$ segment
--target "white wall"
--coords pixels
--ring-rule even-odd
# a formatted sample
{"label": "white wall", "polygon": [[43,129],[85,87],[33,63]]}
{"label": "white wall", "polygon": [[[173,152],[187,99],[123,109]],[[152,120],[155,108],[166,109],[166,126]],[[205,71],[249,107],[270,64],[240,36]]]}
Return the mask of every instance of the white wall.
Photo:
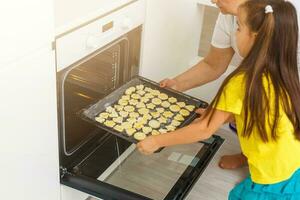
{"label": "white wall", "polygon": [[51,40],[53,35],[53,2],[50,0],[27,0],[25,1],[11,0],[9,1],[1,2],[0,22],[1,26],[0,37],[1,44],[0,55],[0,68],[4,67],[10,63],[22,58],[37,50],[42,48],[46,45],[50,45]]}
{"label": "white wall", "polygon": [[157,81],[167,77],[172,77],[186,70],[198,55],[198,47],[200,39],[201,20],[202,16],[202,10],[198,5],[196,0],[148,0],[147,5],[147,12],[143,45],[141,75]]}

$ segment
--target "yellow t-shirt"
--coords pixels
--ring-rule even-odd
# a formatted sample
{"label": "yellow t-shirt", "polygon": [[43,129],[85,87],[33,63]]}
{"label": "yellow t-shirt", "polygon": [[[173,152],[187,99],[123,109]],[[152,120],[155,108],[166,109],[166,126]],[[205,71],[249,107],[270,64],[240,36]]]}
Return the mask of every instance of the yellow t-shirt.
{"label": "yellow t-shirt", "polygon": [[[254,128],[250,137],[244,137],[240,134],[243,130],[244,118],[243,101],[245,92],[244,75],[240,74],[233,77],[225,87],[221,95],[219,102],[216,106],[216,109],[228,112],[233,113],[236,121],[237,130],[240,143],[243,154],[247,157],[252,180],[256,183],[263,184],[274,184],[289,179],[296,170],[300,168],[300,142],[294,138],[294,129],[292,124],[284,112],[281,106],[279,110],[279,116],[278,126],[276,132],[279,137],[276,142],[271,139],[266,143],[263,142],[260,137],[257,130]],[[274,104],[274,91],[271,83],[269,85],[267,78],[263,78],[263,84],[267,92],[271,107],[272,108]],[[267,126],[267,135],[271,136],[271,128]],[[272,118],[272,109],[270,112],[270,116],[266,117],[268,121],[268,117]],[[271,88],[269,93],[267,88]]]}

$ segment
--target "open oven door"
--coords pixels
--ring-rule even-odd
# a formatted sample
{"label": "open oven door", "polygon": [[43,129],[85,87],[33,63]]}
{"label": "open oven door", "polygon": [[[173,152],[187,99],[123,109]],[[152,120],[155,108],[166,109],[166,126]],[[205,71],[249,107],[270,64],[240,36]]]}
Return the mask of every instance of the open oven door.
{"label": "open oven door", "polygon": [[[110,135],[104,143],[96,150],[88,158],[78,165],[69,170],[65,168],[61,168],[61,183],[65,185],[102,199],[121,200],[139,200],[143,199],[168,200],[179,200],[184,199],[203,172],[223,141],[220,137],[214,136],[208,141],[193,144],[176,146],[163,149],[161,152],[148,156],[143,155],[138,152],[134,145],[129,146],[125,151],[124,147],[127,145],[120,139]],[[107,158],[104,162],[105,157],[111,157],[115,156],[115,160]],[[112,163],[108,166],[108,159]],[[115,150],[115,155],[113,152],[113,146]],[[105,165],[109,167],[103,169]],[[106,152],[108,148],[110,152]]]}

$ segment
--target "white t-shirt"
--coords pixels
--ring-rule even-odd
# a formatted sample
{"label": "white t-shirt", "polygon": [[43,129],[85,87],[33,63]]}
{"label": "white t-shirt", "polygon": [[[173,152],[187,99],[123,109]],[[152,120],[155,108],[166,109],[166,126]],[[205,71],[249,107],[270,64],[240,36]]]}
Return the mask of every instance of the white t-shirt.
{"label": "white t-shirt", "polygon": [[[239,52],[237,47],[235,33],[238,27],[236,21],[237,20],[235,16],[219,14],[214,30],[211,45],[217,48],[228,48],[232,47],[234,49],[236,56],[235,54],[234,63],[235,65],[239,65],[243,58],[239,55]],[[299,29],[300,27],[300,0],[290,0],[296,8],[296,9],[298,13],[298,19]],[[300,33],[299,31],[298,60],[298,70],[300,74]]]}

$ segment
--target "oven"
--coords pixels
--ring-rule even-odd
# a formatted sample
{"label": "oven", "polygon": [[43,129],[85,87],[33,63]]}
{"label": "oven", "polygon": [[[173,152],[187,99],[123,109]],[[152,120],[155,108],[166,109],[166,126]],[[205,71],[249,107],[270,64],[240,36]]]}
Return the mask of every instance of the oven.
{"label": "oven", "polygon": [[206,141],[188,145],[181,145],[163,149],[160,153],[156,153],[150,156],[144,156],[137,151],[134,145],[103,130],[81,119],[79,114],[82,109],[102,99],[135,76],[139,75],[143,30],[143,25],[145,21],[145,0],[135,0],[129,4],[66,33],[57,37],[56,41],[58,110],[60,166],[61,194],[61,200],[112,199],[116,200],[153,199],[157,200],[166,199],[184,199],[200,176],[215,153],[223,142],[222,138],[215,136]]}

